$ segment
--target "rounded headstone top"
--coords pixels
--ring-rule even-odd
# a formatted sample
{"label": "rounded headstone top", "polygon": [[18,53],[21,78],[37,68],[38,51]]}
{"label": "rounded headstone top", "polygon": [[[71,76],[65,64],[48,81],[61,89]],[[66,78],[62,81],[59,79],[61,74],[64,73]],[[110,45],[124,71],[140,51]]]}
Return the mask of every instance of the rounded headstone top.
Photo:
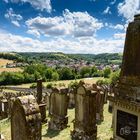
{"label": "rounded headstone top", "polygon": [[136,14],[135,16],[134,14],[134,20],[140,20],[140,14]]}

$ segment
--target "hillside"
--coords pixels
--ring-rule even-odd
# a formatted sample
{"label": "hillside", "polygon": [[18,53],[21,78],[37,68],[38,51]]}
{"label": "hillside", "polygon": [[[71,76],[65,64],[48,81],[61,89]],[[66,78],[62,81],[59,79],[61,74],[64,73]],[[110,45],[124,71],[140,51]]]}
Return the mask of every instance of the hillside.
{"label": "hillside", "polygon": [[63,60],[68,62],[73,60],[74,61],[82,61],[80,60],[91,62],[95,62],[97,64],[121,64],[122,58],[122,54],[115,53],[111,54],[110,53],[98,54],[97,55],[93,54],[66,54],[58,52],[59,53],[19,53],[18,55],[22,56],[23,59],[27,62],[44,62],[46,60]]}

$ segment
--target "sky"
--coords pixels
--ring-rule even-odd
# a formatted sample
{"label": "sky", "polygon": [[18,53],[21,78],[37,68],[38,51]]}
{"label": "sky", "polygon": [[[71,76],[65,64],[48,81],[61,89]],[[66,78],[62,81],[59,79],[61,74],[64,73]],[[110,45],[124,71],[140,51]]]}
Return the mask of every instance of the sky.
{"label": "sky", "polygon": [[140,0],[0,0],[0,52],[52,52],[75,53],[93,54],[106,53],[118,53],[123,52],[126,30],[129,23],[133,21],[134,15],[140,13]]}

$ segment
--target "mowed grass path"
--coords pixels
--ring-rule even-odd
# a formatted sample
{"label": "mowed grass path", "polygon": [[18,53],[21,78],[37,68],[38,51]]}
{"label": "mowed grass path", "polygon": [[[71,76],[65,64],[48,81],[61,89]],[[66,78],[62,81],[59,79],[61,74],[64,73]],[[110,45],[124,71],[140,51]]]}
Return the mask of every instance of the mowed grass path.
{"label": "mowed grass path", "polygon": [[[69,109],[71,110],[68,110],[69,123],[69,127],[61,131],[48,131],[48,124],[43,124],[42,127],[42,140],[71,140],[70,134],[70,131],[74,130],[73,129],[73,124],[72,122],[74,118],[75,114],[74,109]],[[104,122],[102,122],[99,126],[98,124],[98,129],[97,140],[109,140],[112,136],[113,135],[112,132],[111,128],[112,118],[112,114],[108,113],[108,104],[105,104],[104,109]],[[10,135],[11,135],[10,132],[10,122],[6,120],[3,120],[1,126],[2,134],[5,136],[6,140],[11,140]]]}

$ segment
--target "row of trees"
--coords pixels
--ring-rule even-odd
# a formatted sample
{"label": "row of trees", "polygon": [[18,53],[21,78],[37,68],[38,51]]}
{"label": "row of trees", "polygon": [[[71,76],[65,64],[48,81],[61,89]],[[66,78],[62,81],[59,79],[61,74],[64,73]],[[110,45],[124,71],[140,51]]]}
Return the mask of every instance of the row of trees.
{"label": "row of trees", "polygon": [[0,85],[18,84],[26,83],[30,83],[34,82],[38,79],[41,78],[45,81],[49,81],[66,80],[77,79],[81,78],[92,77],[103,77],[108,78],[112,72],[110,68],[108,67],[103,70],[100,70],[95,67],[84,67],[79,70],[65,67],[58,69],[50,68],[44,65],[40,64],[35,64],[28,66],[24,68],[23,72],[4,72],[0,74]]}

